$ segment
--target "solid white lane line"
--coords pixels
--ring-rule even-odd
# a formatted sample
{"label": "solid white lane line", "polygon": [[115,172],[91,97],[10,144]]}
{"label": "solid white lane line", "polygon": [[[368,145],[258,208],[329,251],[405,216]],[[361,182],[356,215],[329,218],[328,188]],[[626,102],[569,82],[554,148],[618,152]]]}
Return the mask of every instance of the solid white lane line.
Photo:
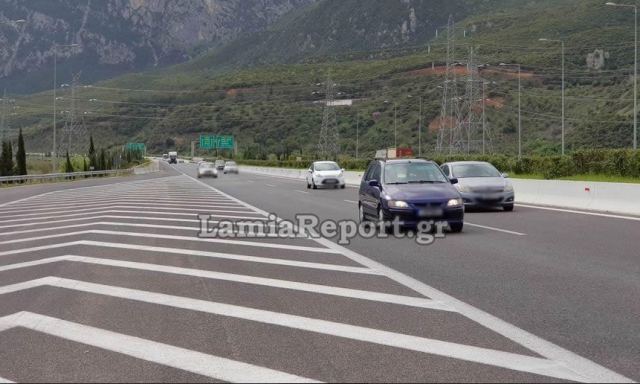
{"label": "solid white lane line", "polygon": [[[370,343],[484,364],[568,380],[584,381],[585,377],[575,373],[564,366],[543,358],[534,357],[420,337],[347,324],[227,304],[138,290],[91,283],[75,280],[50,277],[0,288],[0,294],[47,285],[76,291],[108,296],[206,313],[295,329]],[[15,320],[9,324],[15,326]]]}
{"label": "solid white lane line", "polygon": [[55,249],[77,246],[91,246],[118,249],[142,251],[147,252],[176,254],[180,255],[221,259],[245,262],[269,264],[300,268],[316,269],[342,272],[372,275],[381,275],[378,271],[367,268],[301,261],[236,254],[215,252],[199,251],[176,248],[137,245],[120,243],[83,240],[70,242],[61,243],[15,250],[0,252],[0,256],[6,256]]}
{"label": "solid white lane line", "polygon": [[[330,240],[322,238],[312,239],[327,247],[332,248],[354,261],[373,270],[379,271],[389,278],[432,299],[440,301],[452,306],[460,313],[466,317],[544,357],[554,361],[556,365],[565,367],[579,375],[586,377],[585,381],[600,382],[632,382],[631,380],[607,368],[530,333],[475,307],[469,305],[418,280],[335,243]],[[263,214],[269,213],[210,186],[206,185],[211,189],[230,199],[238,202]]]}
{"label": "solid white lane line", "polygon": [[235,382],[315,382],[306,378],[234,360],[193,351],[170,345],[63,320],[28,312],[21,312],[0,318],[0,329],[9,329],[19,327],[25,328],[75,342],[122,354],[162,365],[224,381]]}
{"label": "solid white lane line", "polygon": [[0,272],[25,268],[66,261],[131,269],[203,278],[207,279],[227,281],[307,292],[319,294],[328,295],[401,305],[437,310],[451,311],[451,309],[442,304],[429,299],[361,290],[292,281],[227,273],[146,263],[68,255],[8,265],[0,266]]}
{"label": "solid white lane line", "polygon": [[[29,218],[5,220],[1,221],[4,223],[13,222],[23,222],[31,220],[56,219],[67,217],[76,217],[81,216],[92,217],[97,217],[97,215],[112,213],[121,213],[128,214],[137,213],[139,211],[110,209],[100,211],[69,214]],[[212,214],[213,217],[222,218],[248,219],[253,220],[262,220],[266,221],[268,217],[252,216],[226,215],[221,214]],[[154,214],[170,216],[194,216],[196,215],[193,213],[165,212],[151,211],[142,211],[138,213],[148,214]],[[211,212],[201,212],[208,214]],[[252,214],[252,212],[246,212]],[[94,216],[87,216],[92,215]]]}
{"label": "solid white lane line", "polygon": [[558,208],[540,206],[516,203],[516,207],[523,207],[542,210],[552,211],[592,216],[597,216],[606,218],[610,218],[627,220],[636,221],[640,221],[640,217],[628,216],[613,214],[593,212],[589,212],[577,210]]}
{"label": "solid white lane line", "polygon": [[141,207],[137,205],[113,204],[108,204],[102,207],[97,205],[95,208],[75,209],[68,209],[51,212],[37,213],[30,213],[14,215],[3,215],[4,218],[25,217],[36,217],[43,214],[51,215],[58,213],[75,212],[73,213],[92,212],[98,209],[103,209],[107,208],[114,209],[136,209],[136,211],[146,212],[145,210],[150,209],[162,211],[175,211],[188,212],[203,213],[203,214],[212,212],[229,213],[256,214],[253,211],[244,209],[240,210],[215,209],[204,206],[200,208],[167,208],[159,206]]}
{"label": "solid white lane line", "polygon": [[297,250],[306,252],[329,253],[339,253],[331,249],[319,247],[297,246],[293,245],[254,241],[248,241],[228,239],[210,238],[202,238],[191,236],[182,236],[151,233],[130,232],[99,230],[85,230],[83,231],[69,232],[65,233],[0,241],[0,244],[12,244],[35,241],[58,238],[62,238],[80,235],[88,235],[92,234],[105,235],[134,237],[143,238],[163,239],[187,241],[211,243],[227,244],[249,246],[261,248],[270,248],[286,250]]}
{"label": "solid white lane line", "polygon": [[490,230],[519,236],[526,236],[526,234],[524,233],[517,232],[498,228],[476,224],[465,221],[465,223],[464,224],[469,226],[481,228]]}
{"label": "solid white lane line", "polygon": [[2,377],[0,377],[0,383],[5,384],[13,384],[14,382],[9,380]]}

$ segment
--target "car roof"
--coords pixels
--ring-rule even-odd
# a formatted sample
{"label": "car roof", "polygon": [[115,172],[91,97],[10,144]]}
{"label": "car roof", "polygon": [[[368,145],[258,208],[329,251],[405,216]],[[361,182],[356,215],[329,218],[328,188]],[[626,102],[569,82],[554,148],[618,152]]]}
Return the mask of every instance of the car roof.
{"label": "car roof", "polygon": [[316,161],[312,164],[319,164],[323,163],[338,164],[334,161]]}
{"label": "car roof", "polygon": [[387,164],[393,164],[412,163],[436,163],[433,161],[424,159],[414,158],[405,158],[403,159],[379,159],[379,162],[380,161]]}
{"label": "car roof", "polygon": [[482,161],[458,161],[454,162],[449,162],[444,164],[451,165],[468,165],[475,164],[488,165],[486,164],[492,165],[491,163]]}

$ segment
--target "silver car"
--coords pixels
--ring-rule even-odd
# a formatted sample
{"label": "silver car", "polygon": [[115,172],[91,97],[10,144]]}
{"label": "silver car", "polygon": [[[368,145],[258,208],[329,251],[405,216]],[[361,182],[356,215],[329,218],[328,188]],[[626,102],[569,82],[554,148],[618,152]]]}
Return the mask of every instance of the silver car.
{"label": "silver car", "polygon": [[218,176],[218,171],[213,163],[207,162],[203,162],[198,165],[197,176],[198,178],[205,177],[210,177],[217,178]]}
{"label": "silver car", "polygon": [[340,168],[336,162],[330,161],[317,161],[312,164],[308,170],[306,181],[307,188],[311,188],[316,189],[321,186],[324,186],[336,188],[345,188],[344,169]]}
{"label": "silver car", "polygon": [[239,172],[238,165],[233,161],[227,161],[224,166],[223,172],[224,174],[233,173],[238,174]]}
{"label": "silver car", "polygon": [[485,162],[467,161],[444,163],[441,167],[446,176],[451,179],[455,178],[459,181],[455,186],[461,194],[466,207],[501,207],[506,211],[512,211],[514,208],[514,201],[515,197],[513,185],[508,179],[508,175],[500,173],[492,164]]}

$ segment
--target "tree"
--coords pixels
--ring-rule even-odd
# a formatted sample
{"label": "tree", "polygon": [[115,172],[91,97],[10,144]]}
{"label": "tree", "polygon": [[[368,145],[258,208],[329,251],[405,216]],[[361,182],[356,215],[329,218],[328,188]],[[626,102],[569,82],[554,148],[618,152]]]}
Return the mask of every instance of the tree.
{"label": "tree", "polygon": [[90,138],[89,155],[89,169],[93,168],[93,170],[98,170],[96,154],[94,143],[93,139],[91,134]]}
{"label": "tree", "polygon": [[22,132],[22,129],[20,129],[18,139],[18,147],[16,155],[16,170],[15,175],[27,175],[26,153],[25,148],[24,140]]}
{"label": "tree", "polygon": [[13,157],[12,148],[11,142],[7,140],[2,142],[2,153],[0,156],[0,176],[12,176],[14,169]]}
{"label": "tree", "polygon": [[66,156],[65,173],[73,173],[74,171],[74,170],[69,154],[67,150]]}

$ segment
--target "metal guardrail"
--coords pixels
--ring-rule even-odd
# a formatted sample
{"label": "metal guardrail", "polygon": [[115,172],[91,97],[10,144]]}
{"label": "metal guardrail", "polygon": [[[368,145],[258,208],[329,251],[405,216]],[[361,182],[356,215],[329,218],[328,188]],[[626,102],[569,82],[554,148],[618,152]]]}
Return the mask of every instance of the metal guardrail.
{"label": "metal guardrail", "polygon": [[111,170],[99,171],[80,172],[66,173],[58,173],[34,175],[12,176],[8,176],[0,177],[0,185],[7,184],[18,184],[55,181],[66,180],[72,180],[91,177],[107,176],[128,175],[133,174],[133,168],[128,169]]}

